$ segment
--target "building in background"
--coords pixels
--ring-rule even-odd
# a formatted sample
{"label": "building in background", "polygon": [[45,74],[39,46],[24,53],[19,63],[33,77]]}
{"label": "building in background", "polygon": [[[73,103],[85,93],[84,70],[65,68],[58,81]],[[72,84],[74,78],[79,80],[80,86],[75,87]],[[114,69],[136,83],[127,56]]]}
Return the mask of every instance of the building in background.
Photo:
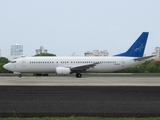
{"label": "building in background", "polygon": [[154,52],[151,54],[156,56],[153,58],[156,60],[160,60],[160,47],[156,47]]}
{"label": "building in background", "polygon": [[93,50],[93,52],[88,51],[83,54],[86,56],[108,56],[110,54],[106,51],[108,50],[98,51],[100,50]]}
{"label": "building in background", "polygon": [[16,45],[12,45],[11,48],[11,54],[9,55],[19,55],[17,56],[22,55],[23,55],[23,45],[15,44]]}
{"label": "building in background", "polygon": [[11,60],[19,58],[23,56],[23,45],[15,44],[16,45],[11,45],[11,52],[9,57],[8,55],[8,60],[10,60],[11,62]]}
{"label": "building in background", "polygon": [[35,52],[36,50],[36,54],[47,53],[47,49],[44,49],[44,46],[40,46],[40,49],[36,49]]}

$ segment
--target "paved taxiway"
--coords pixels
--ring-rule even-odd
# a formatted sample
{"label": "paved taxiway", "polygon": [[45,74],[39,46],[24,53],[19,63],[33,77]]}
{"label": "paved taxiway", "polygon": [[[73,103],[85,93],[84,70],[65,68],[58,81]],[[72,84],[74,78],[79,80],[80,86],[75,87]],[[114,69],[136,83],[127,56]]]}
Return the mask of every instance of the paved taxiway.
{"label": "paved taxiway", "polygon": [[160,77],[87,77],[77,78],[72,76],[72,77],[67,76],[61,77],[25,77],[19,78],[15,76],[13,77],[0,77],[0,86],[2,85],[12,86],[16,85],[17,86],[160,86]]}
{"label": "paved taxiway", "polygon": [[24,117],[59,116],[99,116],[122,117],[156,117],[160,117],[160,77],[86,77],[79,79],[72,77],[24,77],[20,78],[16,77],[0,77],[0,117]]}

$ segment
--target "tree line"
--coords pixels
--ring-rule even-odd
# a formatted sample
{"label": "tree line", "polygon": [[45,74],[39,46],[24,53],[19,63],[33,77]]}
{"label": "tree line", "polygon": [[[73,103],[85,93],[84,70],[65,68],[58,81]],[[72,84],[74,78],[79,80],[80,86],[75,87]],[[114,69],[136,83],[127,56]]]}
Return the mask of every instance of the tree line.
{"label": "tree line", "polygon": [[152,60],[154,59],[145,61],[145,63],[141,64],[140,65],[128,68],[118,71],[114,72],[115,73],[160,73],[160,60]]}
{"label": "tree line", "polygon": [[4,65],[10,61],[6,58],[5,57],[1,57],[0,60],[0,73],[9,73],[9,71],[3,68]]}

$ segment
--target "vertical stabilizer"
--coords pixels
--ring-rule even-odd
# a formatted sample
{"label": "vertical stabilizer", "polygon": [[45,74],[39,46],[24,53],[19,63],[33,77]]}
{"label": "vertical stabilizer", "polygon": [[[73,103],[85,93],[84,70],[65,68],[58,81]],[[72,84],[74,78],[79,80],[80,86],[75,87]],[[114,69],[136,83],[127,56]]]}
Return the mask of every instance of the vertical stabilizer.
{"label": "vertical stabilizer", "polygon": [[144,52],[147,40],[149,32],[143,32],[139,37],[132,45],[126,52],[115,55],[115,56],[119,56],[134,57],[143,57]]}

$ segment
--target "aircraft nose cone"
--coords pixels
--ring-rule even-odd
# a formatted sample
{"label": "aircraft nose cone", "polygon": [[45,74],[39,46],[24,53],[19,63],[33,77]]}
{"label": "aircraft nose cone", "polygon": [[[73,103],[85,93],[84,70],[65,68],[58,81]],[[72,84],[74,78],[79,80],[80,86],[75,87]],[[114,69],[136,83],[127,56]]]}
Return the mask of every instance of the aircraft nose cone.
{"label": "aircraft nose cone", "polygon": [[8,70],[8,64],[6,64],[2,67],[7,70]]}

